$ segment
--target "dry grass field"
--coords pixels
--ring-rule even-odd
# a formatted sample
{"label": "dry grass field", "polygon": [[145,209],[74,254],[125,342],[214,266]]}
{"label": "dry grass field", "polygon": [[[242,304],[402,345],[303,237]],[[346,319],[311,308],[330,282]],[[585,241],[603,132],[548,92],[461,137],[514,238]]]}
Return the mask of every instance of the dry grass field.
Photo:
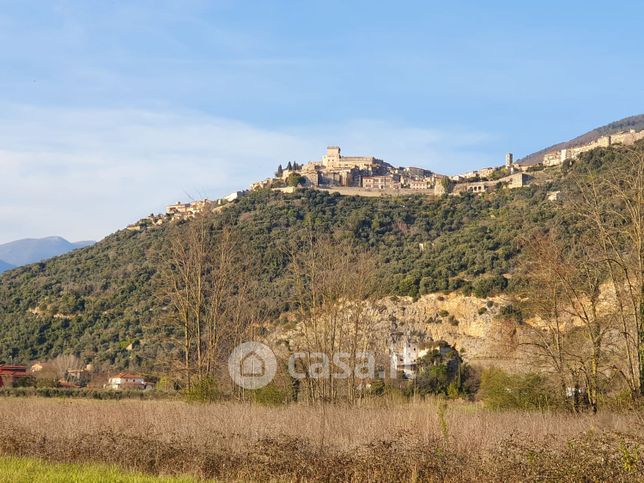
{"label": "dry grass field", "polygon": [[0,454],[6,456],[35,457],[61,463],[90,462],[117,466],[129,471],[232,481],[475,481],[525,481],[548,480],[581,481],[644,481],[644,416],[636,413],[601,413],[596,416],[523,412],[491,412],[472,404],[430,401],[411,403],[372,404],[351,408],[339,406],[312,407],[301,405],[274,407],[238,404],[191,404],[175,401],[102,401],[24,398],[2,398],[0,402]]}

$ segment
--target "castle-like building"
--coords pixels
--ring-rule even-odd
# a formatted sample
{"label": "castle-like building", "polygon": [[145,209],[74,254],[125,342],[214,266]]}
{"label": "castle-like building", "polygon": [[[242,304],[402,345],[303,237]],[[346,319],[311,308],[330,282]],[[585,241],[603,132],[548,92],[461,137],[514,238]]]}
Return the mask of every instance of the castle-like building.
{"label": "castle-like building", "polygon": [[372,156],[341,156],[341,148],[337,146],[329,146],[326,153],[323,157],[320,163],[323,167],[330,170],[339,169],[348,169],[371,170],[376,167],[385,165],[383,161]]}
{"label": "castle-like building", "polygon": [[341,148],[337,146],[329,146],[324,156],[318,161],[312,161],[303,166],[301,173],[308,181],[313,186],[327,185],[346,186],[361,186],[364,178],[387,173],[389,165],[383,161],[372,156],[343,156],[341,153]]}

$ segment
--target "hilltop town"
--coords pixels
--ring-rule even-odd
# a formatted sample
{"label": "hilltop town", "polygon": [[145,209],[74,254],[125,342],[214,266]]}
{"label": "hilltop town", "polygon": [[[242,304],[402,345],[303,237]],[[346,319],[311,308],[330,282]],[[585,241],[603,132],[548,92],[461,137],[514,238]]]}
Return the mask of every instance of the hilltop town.
{"label": "hilltop town", "polygon": [[377,196],[384,194],[398,195],[420,193],[428,195],[458,194],[464,191],[480,192],[489,191],[506,185],[511,188],[522,187],[528,179],[515,171],[512,154],[508,152],[505,165],[450,177],[417,167],[395,167],[373,156],[345,156],[341,154],[341,148],[337,146],[329,146],[325,154],[319,161],[311,161],[303,165],[289,163],[285,169],[280,165],[276,171],[275,176],[251,185],[251,191],[268,188],[277,189],[300,187],[331,190],[348,195]]}
{"label": "hilltop town", "polygon": [[[513,153],[507,153],[503,164],[449,176],[418,167],[395,167],[381,159],[369,155],[351,156],[343,155],[340,146],[329,146],[321,159],[301,164],[291,161],[284,167],[280,164],[273,176],[251,184],[248,190],[236,191],[218,200],[205,199],[188,202],[179,201],[166,207],[165,214],[153,214],[127,227],[131,231],[139,231],[166,223],[190,219],[207,210],[215,212],[251,192],[261,190],[271,190],[291,193],[298,189],[326,190],[344,195],[361,196],[396,196],[416,194],[429,196],[456,195],[467,192],[478,194],[504,189],[517,189],[539,181],[535,173],[574,162],[580,154],[598,148],[619,145],[629,146],[644,138],[644,130],[631,130],[603,136],[585,144],[546,152],[539,162],[514,162]],[[557,193],[553,192],[548,199],[557,200]]]}
{"label": "hilltop town", "polygon": [[546,152],[543,156],[541,160],[535,163],[529,162],[519,162],[521,169],[538,168],[539,166],[546,167],[559,166],[568,160],[573,161],[578,158],[580,154],[597,148],[604,147],[604,148],[616,145],[632,146],[638,141],[644,138],[644,130],[640,130],[630,129],[631,130],[618,132],[608,135],[601,136],[590,142],[585,143],[560,149],[556,149]]}

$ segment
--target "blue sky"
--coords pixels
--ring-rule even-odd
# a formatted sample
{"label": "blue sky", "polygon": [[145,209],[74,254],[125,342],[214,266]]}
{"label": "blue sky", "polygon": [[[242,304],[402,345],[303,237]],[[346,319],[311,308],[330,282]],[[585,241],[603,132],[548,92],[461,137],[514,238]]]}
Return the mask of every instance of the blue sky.
{"label": "blue sky", "polygon": [[173,201],[224,195],[269,175],[279,162],[317,160],[327,144],[340,144],[348,154],[372,154],[398,165],[417,165],[449,174],[501,163],[507,150],[521,156],[619,118],[644,112],[644,34],[641,29],[644,7],[640,2],[624,1],[612,6],[603,2],[487,2],[271,1],[0,1],[0,243],[18,238],[61,235],[73,240],[101,237]]}

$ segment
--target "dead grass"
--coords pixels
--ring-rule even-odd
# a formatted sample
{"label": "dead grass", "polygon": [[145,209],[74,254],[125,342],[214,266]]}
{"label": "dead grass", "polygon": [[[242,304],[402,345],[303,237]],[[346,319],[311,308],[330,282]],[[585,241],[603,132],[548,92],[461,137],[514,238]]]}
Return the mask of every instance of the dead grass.
{"label": "dead grass", "polygon": [[305,406],[266,407],[238,404],[197,405],[174,401],[111,401],[28,399],[0,399],[0,454],[43,458],[59,462],[97,462],[152,474],[183,475],[227,480],[424,481],[518,480],[525,481],[552,479],[571,481],[594,480],[632,481],[644,478],[644,428],[642,415],[606,413],[596,416],[540,413],[490,412],[472,404],[450,403],[442,411],[435,401],[349,408],[338,406],[315,407]]}

